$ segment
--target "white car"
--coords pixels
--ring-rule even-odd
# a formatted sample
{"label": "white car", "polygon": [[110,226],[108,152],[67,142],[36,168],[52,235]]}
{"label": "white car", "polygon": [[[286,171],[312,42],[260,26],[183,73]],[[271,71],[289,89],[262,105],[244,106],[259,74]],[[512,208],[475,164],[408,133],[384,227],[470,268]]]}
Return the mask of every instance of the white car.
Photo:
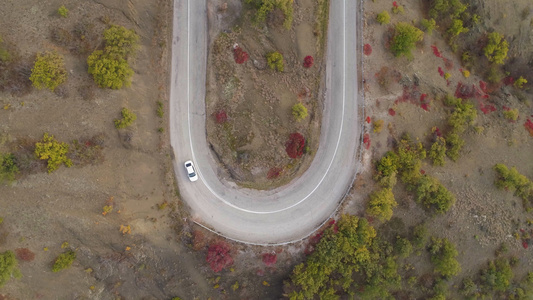
{"label": "white car", "polygon": [[184,163],[188,176],[189,180],[192,182],[199,180],[197,175],[193,164],[192,161],[189,160]]}

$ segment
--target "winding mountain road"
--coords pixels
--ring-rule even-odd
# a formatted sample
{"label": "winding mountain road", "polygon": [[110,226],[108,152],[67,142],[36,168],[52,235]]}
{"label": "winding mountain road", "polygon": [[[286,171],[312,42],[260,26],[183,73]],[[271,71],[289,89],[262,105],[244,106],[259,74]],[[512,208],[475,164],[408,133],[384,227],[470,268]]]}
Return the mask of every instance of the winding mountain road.
{"label": "winding mountain road", "polygon": [[[361,122],[358,118],[358,90],[357,49],[358,45],[356,32],[358,27],[357,18],[359,1],[345,0],[331,0],[328,38],[325,100],[319,148],[311,165],[304,174],[287,185],[271,191],[259,191],[242,188],[216,175],[219,171],[207,143],[205,121],[205,93],[208,38],[206,0],[174,0],[174,7],[170,108],[170,135],[174,156],[174,166],[181,196],[191,208],[192,218],[198,223],[230,239],[253,244],[282,244],[302,239],[310,234],[321,225],[334,213],[352,184],[358,164],[356,158],[361,136]],[[182,163],[190,158],[195,164],[200,179],[196,182],[189,182]]]}

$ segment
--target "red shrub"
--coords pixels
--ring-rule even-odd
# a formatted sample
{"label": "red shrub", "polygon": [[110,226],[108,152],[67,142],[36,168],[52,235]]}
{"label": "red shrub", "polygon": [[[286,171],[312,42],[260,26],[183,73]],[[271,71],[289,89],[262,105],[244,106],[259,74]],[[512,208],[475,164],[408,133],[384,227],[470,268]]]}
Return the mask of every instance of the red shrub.
{"label": "red shrub", "polygon": [[226,122],[228,118],[226,113],[225,110],[220,110],[216,112],[215,111],[214,116],[216,120],[216,123],[221,124]]}
{"label": "red shrub", "polygon": [[453,61],[449,60],[451,59],[443,58],[444,64],[445,64],[445,68],[448,70],[452,70],[454,66]]}
{"label": "red shrub", "polygon": [[18,259],[29,262],[34,260],[35,256],[35,253],[26,248],[19,248],[15,250],[16,255]]}
{"label": "red shrub", "polygon": [[514,82],[514,78],[510,76],[509,76],[505,78],[504,77],[503,83],[508,86],[513,84]]}
{"label": "red shrub", "polygon": [[524,124],[525,127],[527,131],[528,129],[529,134],[533,137],[533,123],[530,119],[527,119],[527,120]]}
{"label": "red shrub", "polygon": [[236,63],[238,64],[242,64],[248,60],[249,58],[249,57],[248,53],[244,51],[238,46],[237,45],[234,49],[234,58]]}
{"label": "red shrub", "polygon": [[431,47],[433,50],[434,55],[437,57],[441,58],[442,56],[442,55],[439,50],[435,45],[432,45]]}
{"label": "red shrub", "polygon": [[363,50],[364,54],[368,56],[369,55],[372,53],[372,49],[371,45],[367,44],[365,44]]}
{"label": "red shrub", "polygon": [[302,156],[303,154],[304,149],[305,145],[305,140],[302,134],[298,133],[292,133],[289,138],[289,139],[286,144],[286,151],[290,158],[298,158]]}
{"label": "red shrub", "polygon": [[279,167],[271,167],[267,174],[267,179],[274,179],[280,176],[283,169]]}
{"label": "red shrub", "polygon": [[438,67],[438,71],[441,77],[444,77],[445,74],[441,67]]}
{"label": "red shrub", "polygon": [[304,62],[303,66],[306,68],[309,68],[313,66],[314,62],[314,58],[311,56],[307,56],[304,58]]}
{"label": "red shrub", "polygon": [[396,1],[393,1],[393,7],[398,8],[398,5]]}
{"label": "red shrub", "polygon": [[209,247],[206,259],[207,263],[209,263],[211,269],[215,272],[219,272],[228,266],[233,264],[233,259],[230,255],[230,246],[223,242],[213,244]]}
{"label": "red shrub", "polygon": [[277,261],[277,256],[276,254],[266,253],[262,255],[264,256],[263,257],[262,259],[263,263],[267,266],[271,266],[274,265]]}
{"label": "red shrub", "polygon": [[370,137],[368,133],[365,133],[363,139],[363,144],[364,144],[366,149],[368,150],[370,148],[371,142]]}
{"label": "red shrub", "polygon": [[366,121],[369,125],[371,122],[371,118],[368,116],[367,115]]}
{"label": "red shrub", "polygon": [[388,112],[390,116],[395,116],[396,112],[394,109],[390,108]]}

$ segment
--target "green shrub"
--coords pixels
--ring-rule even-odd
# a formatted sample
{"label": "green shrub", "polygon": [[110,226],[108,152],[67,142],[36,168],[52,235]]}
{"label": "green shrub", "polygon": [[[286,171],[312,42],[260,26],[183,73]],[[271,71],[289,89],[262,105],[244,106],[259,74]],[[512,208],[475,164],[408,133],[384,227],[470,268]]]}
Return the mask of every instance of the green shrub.
{"label": "green shrub", "polygon": [[16,278],[20,278],[21,276],[20,272],[18,269],[17,264],[18,264],[14,253],[8,250],[0,254],[0,288],[8,281],[13,277]]}
{"label": "green shrub", "polygon": [[156,113],[159,118],[163,118],[164,114],[164,106],[162,102],[161,101],[157,101],[157,108]]}
{"label": "green shrub", "polygon": [[527,84],[527,80],[521,76],[513,83],[514,87],[522,89],[524,84]]}
{"label": "green shrub", "polygon": [[409,57],[407,58],[412,58],[411,50],[415,48],[415,44],[423,39],[423,32],[419,29],[410,24],[404,22],[400,22],[396,24],[393,39],[392,37],[391,49],[395,56],[399,56],[403,55]]}
{"label": "green shrub", "polygon": [[429,19],[422,19],[420,22],[421,27],[423,27],[427,33],[428,35],[432,35],[432,31],[437,27],[436,22],[433,18]]}
{"label": "green shrub", "polygon": [[509,169],[503,164],[495,164],[494,169],[498,174],[495,184],[498,188],[507,190],[513,192],[517,196],[525,200],[527,200],[529,196],[533,195],[533,183],[525,176],[521,174],[517,171],[515,167]]}
{"label": "green shrub", "polygon": [[268,14],[276,8],[281,10],[284,15],[284,21],[283,25],[286,29],[290,29],[292,25],[293,19],[293,0],[245,0],[245,3],[253,5],[257,10],[257,11],[254,17],[254,23],[258,24],[264,22]]}
{"label": "green shrub", "polygon": [[396,14],[400,13],[403,14],[404,12],[404,7],[401,5],[396,4],[398,5],[393,5],[392,10],[393,13]]}
{"label": "green shrub", "polygon": [[454,19],[452,22],[451,26],[448,28],[446,32],[449,34],[452,39],[456,38],[459,34],[468,32],[470,30],[467,28],[463,27],[463,21],[458,19]]}
{"label": "green shrub", "polygon": [[46,52],[44,53],[38,53],[31,74],[30,79],[35,87],[39,89],[46,88],[52,91],[66,80],[67,74],[64,62],[63,57],[56,52]]}
{"label": "green shrub", "polygon": [[457,98],[449,94],[447,94],[444,98],[444,100],[443,101],[446,106],[456,106],[459,104],[461,104],[462,100],[461,98]]}
{"label": "green shrub", "polygon": [[296,103],[292,108],[292,114],[296,120],[297,122],[301,121],[307,117],[308,113],[307,108],[301,103]]}
{"label": "green shrub", "polygon": [[68,250],[58,256],[53,265],[52,270],[54,273],[70,267],[75,259],[76,259],[76,254],[73,250]]}
{"label": "green shrub", "polygon": [[409,256],[412,252],[413,251],[413,247],[411,243],[408,239],[397,236],[396,241],[394,247],[394,249],[400,258],[405,258]]}
{"label": "green shrub", "polygon": [[446,150],[446,143],[445,139],[441,137],[437,137],[437,140],[433,143],[429,152],[429,157],[432,161],[434,165],[443,166],[444,166],[445,162]]}
{"label": "green shrub", "polygon": [[478,291],[478,287],[476,283],[470,278],[465,278],[462,283],[463,287],[461,289],[461,294],[465,296],[472,296]]}
{"label": "green shrub", "polygon": [[377,217],[381,221],[389,221],[393,214],[393,208],[397,206],[394,196],[390,188],[383,188],[370,194],[370,200],[368,204],[367,211],[369,215]]}
{"label": "green shrub", "polygon": [[386,11],[380,12],[382,13],[377,14],[376,19],[377,22],[382,25],[391,23],[390,22],[390,16],[388,12]]}
{"label": "green shrub", "polygon": [[6,181],[9,182],[13,181],[18,173],[19,173],[19,169],[16,164],[15,160],[15,156],[11,153],[0,153],[0,182]]}
{"label": "green shrub", "polygon": [[129,87],[131,84],[131,79],[134,73],[126,60],[119,56],[98,50],[96,50],[88,57],[87,62],[89,67],[88,70],[89,74],[93,75],[93,78],[96,84],[102,88],[120,89],[124,86]]}
{"label": "green shrub", "polygon": [[66,18],[68,15],[69,10],[63,5],[60,8],[59,6],[57,13],[62,17]]}
{"label": "green shrub", "polygon": [[399,165],[399,158],[397,154],[393,151],[389,151],[376,163],[377,175],[376,173],[377,180],[378,180],[383,177],[387,177],[392,175],[396,173],[398,171]]}
{"label": "green shrub", "polygon": [[122,26],[112,25],[104,31],[105,47],[105,52],[107,53],[116,55],[125,59],[134,54],[138,47],[138,43],[139,37],[133,30],[129,30]]}
{"label": "green shrub", "polygon": [[271,52],[267,54],[266,59],[267,57],[267,63],[270,68],[279,72],[283,72],[284,70],[284,61],[283,57],[281,53],[277,51],[273,52]]}
{"label": "green shrub", "polygon": [[482,270],[481,275],[481,281],[484,287],[490,290],[495,291],[503,292],[507,291],[510,286],[513,277],[513,273],[510,265],[508,260],[503,258],[490,261],[486,269]]}
{"label": "green shrub", "polygon": [[123,119],[115,119],[114,122],[116,128],[119,129],[123,129],[131,125],[137,118],[136,114],[126,108],[123,108],[121,112],[122,118]]}
{"label": "green shrub", "polygon": [[504,117],[508,120],[513,121],[517,121],[518,117],[519,117],[519,113],[518,109],[514,108],[516,109],[504,110],[503,113]]}
{"label": "green shrub", "polygon": [[505,59],[507,58],[508,49],[509,45],[507,41],[505,40],[503,35],[497,32],[493,32],[488,34],[488,41],[487,45],[483,48],[483,52],[490,62],[497,64],[503,64]]}
{"label": "green shrub", "polygon": [[446,141],[448,148],[446,152],[446,154],[451,160],[456,161],[458,160],[460,152],[465,143],[465,142],[458,134],[454,132],[450,132],[446,137]]}
{"label": "green shrub", "polygon": [[431,247],[430,245],[431,260],[434,265],[435,272],[443,276],[448,278],[457,275],[461,269],[460,265],[456,259],[458,253],[454,246],[448,239],[444,238],[437,238],[433,237]]}
{"label": "green shrub", "polygon": [[6,48],[3,42],[3,40],[0,35],[0,62],[9,62],[11,58],[11,56],[9,52]]}
{"label": "green shrub", "polygon": [[426,151],[421,143],[413,143],[410,141],[410,137],[406,135],[400,141],[397,148],[398,160],[398,168],[401,181],[407,184],[409,189],[416,185],[421,176],[420,170],[422,165],[422,161],[426,156]]}
{"label": "green shrub", "polygon": [[472,104],[465,102],[460,102],[455,105],[454,110],[448,119],[448,123],[452,128],[452,132],[459,134],[464,132],[468,126],[473,125],[475,120],[477,117],[477,111]]}
{"label": "green shrub", "polygon": [[446,189],[436,178],[431,177],[427,175],[425,175],[420,178],[416,191],[416,201],[421,204],[426,208],[434,211],[437,213],[444,213],[450,209],[454,204],[456,200],[453,194]]}
{"label": "green shrub", "polygon": [[61,164],[65,164],[65,166],[70,167],[74,164],[72,162],[67,156],[69,149],[69,145],[63,142],[59,142],[55,139],[53,135],[49,136],[48,133],[44,133],[43,139],[35,144],[35,154],[39,159],[43,160],[47,160],[47,168],[49,173],[50,173],[58,169]]}
{"label": "green shrub", "polygon": [[501,81],[504,77],[505,76],[498,66],[494,65],[491,65],[488,69],[486,76],[487,81],[491,83],[497,83]]}
{"label": "green shrub", "polygon": [[412,245],[416,248],[421,249],[425,247],[427,243],[429,236],[428,230],[424,224],[419,224],[413,228],[412,239]]}

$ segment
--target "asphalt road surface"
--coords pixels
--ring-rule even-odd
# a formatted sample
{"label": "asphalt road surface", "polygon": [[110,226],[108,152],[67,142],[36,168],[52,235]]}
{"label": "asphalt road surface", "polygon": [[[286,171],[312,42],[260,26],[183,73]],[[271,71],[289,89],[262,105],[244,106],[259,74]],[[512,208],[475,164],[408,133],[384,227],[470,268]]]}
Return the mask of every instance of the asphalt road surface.
{"label": "asphalt road surface", "polygon": [[[174,154],[174,167],[182,199],[190,206],[192,217],[195,221],[224,236],[238,241],[256,244],[281,244],[299,240],[309,235],[332,216],[352,184],[358,163],[356,157],[361,135],[360,121],[358,115],[357,31],[358,0],[331,1],[328,38],[325,100],[319,148],[312,163],[307,171],[288,185],[271,191],[259,191],[240,188],[233,183],[217,176],[218,168],[207,144],[205,121],[205,94],[208,32],[207,23],[206,0],[175,0],[174,5],[170,106],[170,136]],[[183,164],[188,159],[194,162],[200,180],[189,183]]]}

